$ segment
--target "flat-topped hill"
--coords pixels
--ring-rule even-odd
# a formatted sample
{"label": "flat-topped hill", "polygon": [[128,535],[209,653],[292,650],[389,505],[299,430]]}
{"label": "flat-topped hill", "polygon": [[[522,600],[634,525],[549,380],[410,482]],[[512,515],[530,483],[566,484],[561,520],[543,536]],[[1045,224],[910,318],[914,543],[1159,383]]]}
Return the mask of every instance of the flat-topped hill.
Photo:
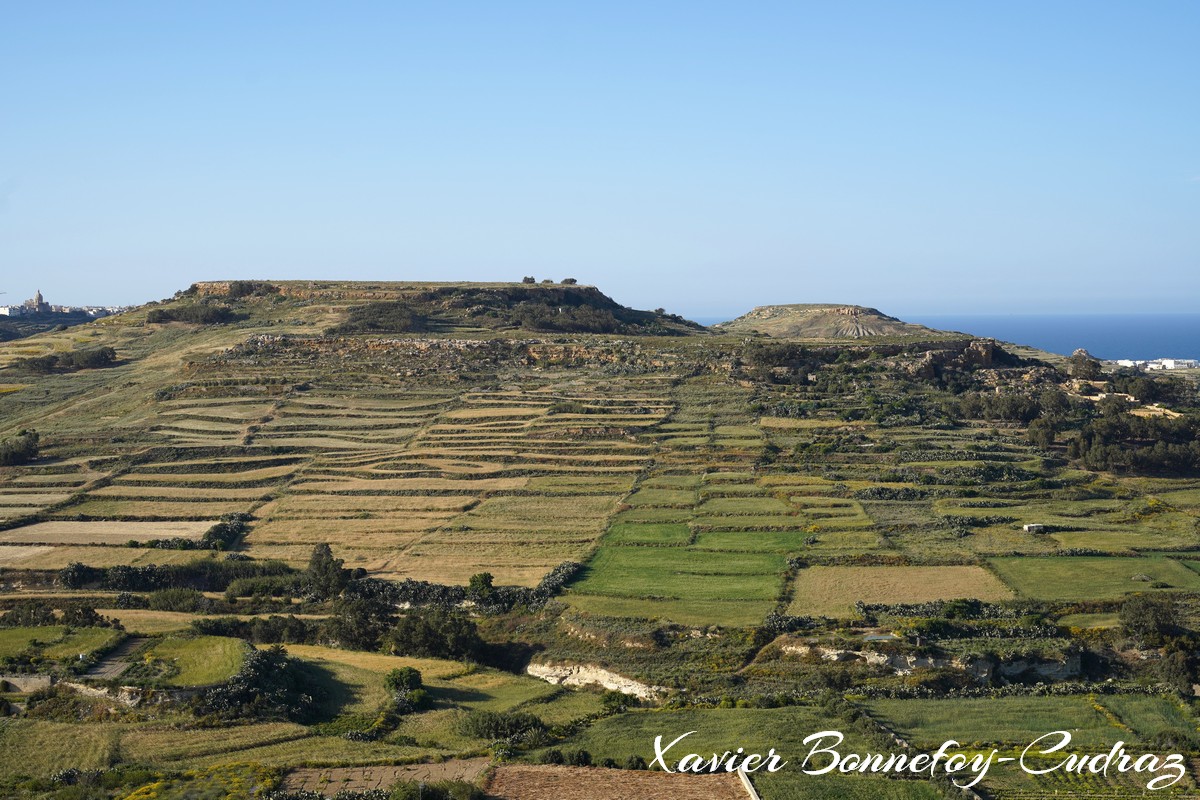
{"label": "flat-topped hill", "polygon": [[935,336],[943,333],[924,326],[908,323],[869,307],[839,304],[788,304],[761,306],[733,320],[713,326],[715,330],[726,332],[755,332],[778,338],[846,339],[887,336]]}
{"label": "flat-topped hill", "polygon": [[256,298],[265,298],[284,305],[326,304],[344,308],[344,317],[328,331],[337,335],[425,332],[446,332],[457,329],[496,330],[512,329],[541,332],[640,335],[681,335],[703,331],[702,326],[665,311],[642,311],[623,306],[594,287],[572,283],[376,282],[301,281],[215,281],[196,283],[179,298],[179,302],[215,306]]}

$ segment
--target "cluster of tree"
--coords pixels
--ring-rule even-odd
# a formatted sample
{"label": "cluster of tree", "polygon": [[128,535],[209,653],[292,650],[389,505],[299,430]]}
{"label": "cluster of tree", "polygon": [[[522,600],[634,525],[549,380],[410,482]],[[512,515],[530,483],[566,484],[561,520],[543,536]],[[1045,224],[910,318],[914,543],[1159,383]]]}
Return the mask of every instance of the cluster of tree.
{"label": "cluster of tree", "polygon": [[532,288],[518,287],[442,287],[421,292],[403,300],[368,304],[352,309],[345,322],[327,331],[334,335],[360,333],[401,333],[428,329],[436,323],[464,323],[492,328],[515,327],[534,331],[565,332],[673,334],[679,331],[663,323],[664,316],[676,322],[684,322],[676,316],[636,310],[622,306],[593,288],[576,286],[565,281],[562,286]]}
{"label": "cluster of tree", "polygon": [[483,613],[504,613],[518,606],[539,608],[555,596],[579,573],[583,565],[578,562],[569,561],[561,563],[544,576],[536,587],[495,586],[491,573],[480,573],[471,577],[467,587],[432,583],[410,579],[395,583],[367,579],[355,582],[355,591],[361,594],[372,594],[386,597],[395,605],[430,606],[453,608],[470,601]]}
{"label": "cluster of tree", "polygon": [[116,364],[117,356],[115,349],[109,346],[101,347],[19,359],[13,362],[13,367],[21,371],[45,374],[62,371],[70,371],[82,369],[98,369]]}
{"label": "cluster of tree", "polygon": [[207,597],[204,593],[194,589],[177,587],[159,590],[151,593],[146,600],[146,605],[150,610],[196,613],[212,613],[221,611],[224,605],[221,601]]}
{"label": "cluster of tree", "polygon": [[55,613],[55,606],[41,600],[32,599],[19,602],[0,616],[0,628],[57,626],[61,625],[71,627],[120,627],[114,620],[101,616],[93,607],[85,603],[68,601],[58,604],[59,615]]}
{"label": "cluster of tree", "polygon": [[427,331],[428,319],[402,301],[371,303],[351,309],[348,318],[342,323],[325,331],[331,335],[346,335],[360,333],[401,333]]}
{"label": "cluster of tree", "polygon": [[[537,283],[536,277],[532,276],[525,276],[521,279],[523,284],[533,284]],[[565,278],[560,282],[564,285],[572,286],[578,283],[577,279],[573,278]],[[551,279],[545,279],[541,282],[544,284],[551,284],[555,282]]]}
{"label": "cluster of tree", "polygon": [[268,282],[253,280],[236,280],[229,283],[228,297],[238,299],[250,296],[267,296],[280,293],[280,288]]}
{"label": "cluster of tree", "polygon": [[540,303],[525,302],[518,304],[512,309],[511,316],[513,323],[526,330],[544,332],[601,333],[614,333],[621,329],[621,324],[611,310],[585,306],[553,308]]}
{"label": "cluster of tree", "polygon": [[247,619],[238,617],[217,617],[193,620],[192,628],[200,634],[241,638],[256,644],[317,644],[323,640],[323,626],[321,622],[303,619],[292,616],[271,615],[267,617],[255,617]]}
{"label": "cluster of tree", "polygon": [[1027,423],[1039,418],[1060,419],[1072,413],[1082,413],[1082,408],[1074,406],[1068,396],[1061,390],[1055,388],[1044,390],[1036,394],[1024,394],[1011,392],[999,393],[970,393],[963,395],[946,406],[950,414],[959,418]]}
{"label": "cluster of tree", "polygon": [[315,716],[324,698],[318,684],[305,674],[302,663],[290,657],[281,645],[275,645],[267,649],[250,651],[239,672],[225,684],[211,689],[202,695],[197,706],[197,713],[225,719],[274,719],[301,722],[309,721]]}
{"label": "cluster of tree", "polygon": [[220,520],[207,530],[199,540],[182,537],[175,537],[168,539],[153,539],[144,541],[130,540],[129,546],[159,549],[190,550],[209,550],[224,551],[232,548],[248,529],[251,515],[244,512],[234,512],[220,516]]}
{"label": "cluster of tree", "polygon": [[36,430],[22,430],[16,436],[0,441],[0,466],[14,466],[24,464],[37,458],[39,451],[39,435]]}
{"label": "cluster of tree", "polygon": [[395,605],[385,598],[377,596],[360,596],[351,592],[334,601],[331,616],[324,620],[306,620],[291,616],[274,615],[249,619],[222,617],[194,620],[192,626],[198,633],[242,638],[258,644],[284,643],[303,644],[329,643],[345,648],[371,651],[381,649],[392,654],[420,657],[479,660],[485,655],[485,645],[473,620],[461,611],[434,607],[413,609],[398,617]]}
{"label": "cluster of tree", "polygon": [[1144,647],[1161,648],[1162,658],[1149,663],[1150,678],[1173,688],[1185,697],[1193,697],[1192,685],[1200,679],[1200,660],[1196,655],[1200,647],[1200,636],[1183,628],[1179,623],[1182,616],[1176,600],[1168,595],[1137,594],[1126,598],[1120,607],[1118,616],[1123,632]]}
{"label": "cluster of tree", "polygon": [[170,588],[190,588],[202,591],[223,591],[236,580],[268,576],[291,576],[298,573],[281,561],[258,561],[235,559],[219,560],[199,559],[182,564],[162,565],[93,567],[76,561],[58,572],[57,581],[66,588],[75,589],[90,587],[126,592],[153,591]]}
{"label": "cluster of tree", "polygon": [[217,304],[197,303],[176,306],[169,308],[154,308],[147,313],[146,322],[153,324],[173,322],[182,322],[203,325],[220,324],[234,321],[237,317],[233,310],[227,306]]}
{"label": "cluster of tree", "polygon": [[472,619],[460,611],[433,607],[409,612],[402,616],[382,638],[383,649],[395,655],[462,660],[479,660],[485,646]]}
{"label": "cluster of tree", "polygon": [[1086,422],[1081,428],[1078,436],[1068,443],[1067,456],[1079,460],[1088,469],[1131,473],[1182,476],[1200,473],[1200,418],[1195,416],[1165,417],[1160,416],[1142,417],[1118,410]]}

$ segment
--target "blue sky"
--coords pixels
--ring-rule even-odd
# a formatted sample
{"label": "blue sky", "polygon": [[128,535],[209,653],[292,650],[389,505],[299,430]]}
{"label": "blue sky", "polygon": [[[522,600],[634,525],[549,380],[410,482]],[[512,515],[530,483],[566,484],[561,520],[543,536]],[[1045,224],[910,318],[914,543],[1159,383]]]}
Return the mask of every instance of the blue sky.
{"label": "blue sky", "polygon": [[1200,284],[1200,8],[1196,2],[844,2],[453,2],[138,2],[0,2],[0,290],[11,303],[40,287],[51,301],[117,303],[162,298],[196,280],[227,277],[389,279],[579,278],[632,305],[717,317],[777,302],[851,302],[903,313],[1039,311],[1194,310]]}

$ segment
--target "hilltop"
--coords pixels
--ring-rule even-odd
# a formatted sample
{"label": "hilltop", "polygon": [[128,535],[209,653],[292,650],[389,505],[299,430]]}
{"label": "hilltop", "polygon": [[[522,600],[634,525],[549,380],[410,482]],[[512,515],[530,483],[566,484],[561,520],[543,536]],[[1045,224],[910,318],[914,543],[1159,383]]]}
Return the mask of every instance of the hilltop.
{"label": "hilltop", "polygon": [[733,320],[713,326],[717,331],[733,333],[760,333],[776,338],[853,339],[886,336],[920,336],[941,335],[942,332],[891,317],[874,308],[842,304],[787,304],[761,306]]}
{"label": "hilltop", "polygon": [[573,282],[549,283],[390,282],[384,283],[311,281],[219,281],[196,283],[177,298],[185,315],[197,312],[186,307],[209,306],[229,317],[237,311],[227,304],[247,299],[272,299],[281,304],[307,305],[317,301],[331,302],[344,315],[326,331],[336,335],[518,330],[551,333],[589,333],[635,335],[683,335],[703,331],[702,326],[661,310],[642,311],[623,306],[594,287],[578,285]]}

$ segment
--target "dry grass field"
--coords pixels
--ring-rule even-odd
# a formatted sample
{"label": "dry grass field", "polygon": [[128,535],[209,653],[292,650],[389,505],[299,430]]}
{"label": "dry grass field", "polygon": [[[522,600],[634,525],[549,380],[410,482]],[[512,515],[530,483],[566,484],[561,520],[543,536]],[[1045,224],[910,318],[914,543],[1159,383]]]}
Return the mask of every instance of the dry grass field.
{"label": "dry grass field", "polygon": [[788,612],[797,615],[822,615],[834,617],[852,617],[854,602],[859,600],[869,603],[913,603],[962,598],[974,598],[991,601],[1012,599],[1015,593],[984,568],[976,566],[948,566],[926,567],[902,566],[889,567],[835,566],[813,566],[800,571],[794,583],[794,598]]}
{"label": "dry grass field", "polygon": [[198,539],[216,522],[215,518],[205,521],[141,522],[123,521],[60,521],[44,522],[0,532],[0,543],[12,544],[87,545],[123,545],[130,541],[142,542],[154,539],[179,538]]}

